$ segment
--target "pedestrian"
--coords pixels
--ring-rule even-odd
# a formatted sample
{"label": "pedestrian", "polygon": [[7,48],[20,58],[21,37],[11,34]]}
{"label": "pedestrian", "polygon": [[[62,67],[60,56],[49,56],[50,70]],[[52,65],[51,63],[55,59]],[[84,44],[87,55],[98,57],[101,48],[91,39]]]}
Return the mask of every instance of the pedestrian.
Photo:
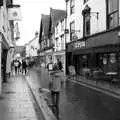
{"label": "pedestrian", "polygon": [[19,64],[18,60],[15,60],[14,62],[15,70],[15,74],[19,73],[18,72],[18,66]]}
{"label": "pedestrian", "polygon": [[64,69],[63,68],[62,62],[58,59],[57,60],[57,64],[60,70]]}
{"label": "pedestrian", "polygon": [[18,61],[19,65],[18,63],[18,73],[22,72],[21,71],[21,63],[22,62]]}
{"label": "pedestrian", "polygon": [[25,60],[23,60],[22,63],[22,75],[24,72],[26,76],[27,69],[27,65]]}
{"label": "pedestrian", "polygon": [[56,110],[56,115],[58,119],[59,117],[59,101],[60,97],[61,83],[61,71],[57,65],[56,63],[53,67],[53,71],[50,73],[51,77],[50,81],[49,86],[51,93],[52,101],[52,105],[55,106]]}

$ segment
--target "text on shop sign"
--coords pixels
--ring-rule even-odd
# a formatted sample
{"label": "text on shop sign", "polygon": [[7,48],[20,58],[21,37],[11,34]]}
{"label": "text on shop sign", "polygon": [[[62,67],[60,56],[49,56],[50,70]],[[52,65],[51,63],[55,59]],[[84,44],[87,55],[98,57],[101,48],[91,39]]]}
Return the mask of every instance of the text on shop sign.
{"label": "text on shop sign", "polygon": [[84,41],[80,42],[81,41],[74,43],[74,48],[78,48],[85,47],[85,42]]}

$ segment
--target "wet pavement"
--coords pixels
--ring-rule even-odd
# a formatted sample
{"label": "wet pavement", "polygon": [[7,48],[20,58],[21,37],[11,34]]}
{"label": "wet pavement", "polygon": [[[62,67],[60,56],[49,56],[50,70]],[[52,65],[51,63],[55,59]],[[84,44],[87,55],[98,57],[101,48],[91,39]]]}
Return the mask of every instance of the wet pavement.
{"label": "wet pavement", "polygon": [[[116,98],[110,96],[95,90],[89,88],[81,85],[75,82],[68,81],[67,83],[62,86],[62,89],[60,97],[60,119],[63,120],[120,120],[120,116],[119,112],[120,106],[120,100]],[[41,71],[40,69],[38,73],[38,79],[34,79],[35,81],[37,80],[39,85],[45,88],[48,88],[48,79],[49,81],[48,74],[48,73],[43,67]],[[31,74],[34,74],[34,71],[32,71]]]}
{"label": "wet pavement", "polygon": [[29,89],[25,81],[25,77],[22,75],[16,75],[18,76],[11,77],[8,81],[8,82],[3,84],[3,90],[2,99],[0,99],[0,120],[37,120],[41,117],[38,114],[37,110],[37,106],[35,106],[36,104],[31,95],[29,91]]}

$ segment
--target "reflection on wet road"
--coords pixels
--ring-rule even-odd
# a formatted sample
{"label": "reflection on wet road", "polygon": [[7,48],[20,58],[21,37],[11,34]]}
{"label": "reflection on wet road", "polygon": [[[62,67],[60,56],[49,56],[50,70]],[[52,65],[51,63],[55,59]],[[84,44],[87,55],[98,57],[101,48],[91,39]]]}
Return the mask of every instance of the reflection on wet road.
{"label": "reflection on wet road", "polygon": [[82,86],[78,84],[70,82],[69,81],[66,85],[66,87],[62,90],[61,94],[61,98],[60,109],[61,115],[63,119],[61,120],[120,120],[120,116],[119,112],[120,106],[120,100],[118,100],[104,94],[90,89]]}
{"label": "reflection on wet road", "polygon": [[[62,87],[62,89],[60,99],[60,115],[61,120],[120,120],[120,113],[119,115],[120,107],[120,100],[117,99],[102,93],[85,87],[73,82],[69,81],[68,81],[65,86]],[[42,87],[48,87],[48,74],[44,71],[40,73],[39,81]]]}

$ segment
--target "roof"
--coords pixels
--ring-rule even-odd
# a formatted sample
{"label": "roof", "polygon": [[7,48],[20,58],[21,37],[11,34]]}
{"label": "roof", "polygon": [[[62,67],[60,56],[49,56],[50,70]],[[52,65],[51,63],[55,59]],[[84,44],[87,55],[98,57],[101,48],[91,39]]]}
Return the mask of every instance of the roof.
{"label": "roof", "polygon": [[65,10],[54,9],[50,8],[50,12],[51,22],[51,32],[53,32],[53,28],[55,27],[58,22],[59,21],[65,18],[66,14]]}
{"label": "roof", "polygon": [[41,17],[40,31],[40,40],[42,36],[42,31],[44,34],[44,36],[48,37],[49,33],[49,27],[50,19],[50,15],[46,15],[42,14]]}

